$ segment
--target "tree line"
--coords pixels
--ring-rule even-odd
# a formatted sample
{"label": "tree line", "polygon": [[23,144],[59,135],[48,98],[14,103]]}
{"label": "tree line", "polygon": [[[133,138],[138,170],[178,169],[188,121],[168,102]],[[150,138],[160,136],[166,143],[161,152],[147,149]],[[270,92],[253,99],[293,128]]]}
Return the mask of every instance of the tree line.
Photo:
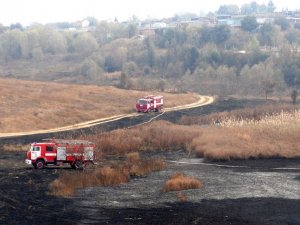
{"label": "tree line", "polygon": [[[283,17],[279,17],[272,23],[258,24],[254,16],[245,16],[241,23],[241,28],[234,28],[226,25],[206,26],[194,24],[182,24],[174,28],[155,29],[151,35],[143,35],[139,29],[135,19],[127,23],[107,22],[93,20],[93,30],[88,32],[61,30],[54,26],[37,24],[26,28],[16,25],[4,30],[0,25],[0,59],[2,63],[22,60],[37,61],[52,57],[65,55],[64,60],[79,59],[80,69],[78,73],[85,77],[87,83],[97,82],[101,84],[115,84],[123,88],[146,89],[171,89],[181,91],[197,91],[212,94],[232,94],[236,93],[251,94],[257,94],[259,89],[261,93],[269,94],[273,92],[283,93],[291,87],[296,89],[300,84],[300,60],[299,60],[300,28]],[[113,79],[103,78],[105,74],[119,72],[121,76]]]}

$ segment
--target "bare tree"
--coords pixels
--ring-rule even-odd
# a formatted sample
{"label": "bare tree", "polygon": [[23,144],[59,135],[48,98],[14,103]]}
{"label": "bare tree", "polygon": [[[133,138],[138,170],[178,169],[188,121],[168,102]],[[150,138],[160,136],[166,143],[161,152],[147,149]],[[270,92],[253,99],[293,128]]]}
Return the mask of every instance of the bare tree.
{"label": "bare tree", "polygon": [[297,91],[295,88],[292,92],[291,96],[292,102],[295,106],[296,103],[297,95],[298,95]]}
{"label": "bare tree", "polygon": [[268,99],[268,95],[274,92],[274,89],[276,85],[276,82],[275,82],[271,80],[266,80],[262,82],[265,94],[266,101]]}

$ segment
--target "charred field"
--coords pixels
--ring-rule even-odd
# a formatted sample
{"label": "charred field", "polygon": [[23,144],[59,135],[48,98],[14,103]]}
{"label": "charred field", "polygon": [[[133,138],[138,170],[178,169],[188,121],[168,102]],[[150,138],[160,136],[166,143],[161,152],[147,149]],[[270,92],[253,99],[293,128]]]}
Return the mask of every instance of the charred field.
{"label": "charred field", "polygon": [[[300,159],[284,159],[280,158],[264,159],[257,159],[210,162],[197,158],[181,150],[175,151],[144,153],[144,157],[158,157],[164,159],[167,165],[165,170],[133,179],[128,183],[110,187],[93,187],[77,190],[76,196],[65,198],[50,195],[49,183],[58,177],[59,173],[71,170],[67,168],[52,168],[41,170],[36,170],[24,164],[25,152],[4,151],[0,148],[0,224],[141,224],[259,224],[300,224]],[[224,111],[236,108],[247,107],[258,104],[264,104],[261,100],[249,100],[245,101],[225,99],[210,105],[190,110],[185,110],[162,115],[163,119],[176,121],[184,114],[208,114],[212,112]],[[199,178],[204,185],[199,189],[181,191],[186,197],[186,201],[180,201],[177,196],[178,192],[171,192],[165,193],[161,191],[166,179],[175,172],[183,172],[188,175]],[[139,118],[135,120],[125,120],[79,132],[96,132],[134,125],[141,122],[146,118]],[[38,137],[25,137],[20,139],[7,139],[2,142],[24,143]]]}

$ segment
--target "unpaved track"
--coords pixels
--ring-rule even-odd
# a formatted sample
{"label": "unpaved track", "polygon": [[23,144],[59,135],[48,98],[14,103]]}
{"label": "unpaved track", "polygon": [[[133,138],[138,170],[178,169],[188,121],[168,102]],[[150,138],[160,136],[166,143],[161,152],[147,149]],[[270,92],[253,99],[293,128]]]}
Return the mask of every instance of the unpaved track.
{"label": "unpaved track", "polygon": [[[32,135],[41,134],[49,134],[67,131],[76,130],[86,128],[110,122],[112,122],[120,120],[126,118],[142,116],[144,114],[140,113],[133,113],[129,114],[125,114],[108,117],[89,121],[68,126],[61,127],[52,129],[42,130],[31,131],[27,132],[9,133],[0,133],[0,138],[4,138],[17,137]],[[194,108],[210,104],[214,101],[214,98],[210,96],[200,96],[199,94],[199,99],[197,102],[193,103],[164,109],[164,112],[169,112],[181,110]]]}

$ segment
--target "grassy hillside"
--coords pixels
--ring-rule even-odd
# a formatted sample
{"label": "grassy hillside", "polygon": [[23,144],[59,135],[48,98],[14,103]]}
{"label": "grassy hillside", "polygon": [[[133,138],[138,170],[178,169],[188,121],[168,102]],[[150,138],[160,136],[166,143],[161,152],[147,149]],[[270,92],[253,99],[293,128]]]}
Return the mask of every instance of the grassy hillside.
{"label": "grassy hillside", "polygon": [[50,82],[27,81],[12,79],[0,79],[0,133],[26,131],[53,128],[110,116],[134,112],[136,99],[147,94],[162,94],[165,99],[165,107],[169,107],[191,103],[197,101],[197,97],[192,94],[179,94],[133,91],[118,89],[114,87],[103,87],[92,85],[85,85],[65,84]]}

